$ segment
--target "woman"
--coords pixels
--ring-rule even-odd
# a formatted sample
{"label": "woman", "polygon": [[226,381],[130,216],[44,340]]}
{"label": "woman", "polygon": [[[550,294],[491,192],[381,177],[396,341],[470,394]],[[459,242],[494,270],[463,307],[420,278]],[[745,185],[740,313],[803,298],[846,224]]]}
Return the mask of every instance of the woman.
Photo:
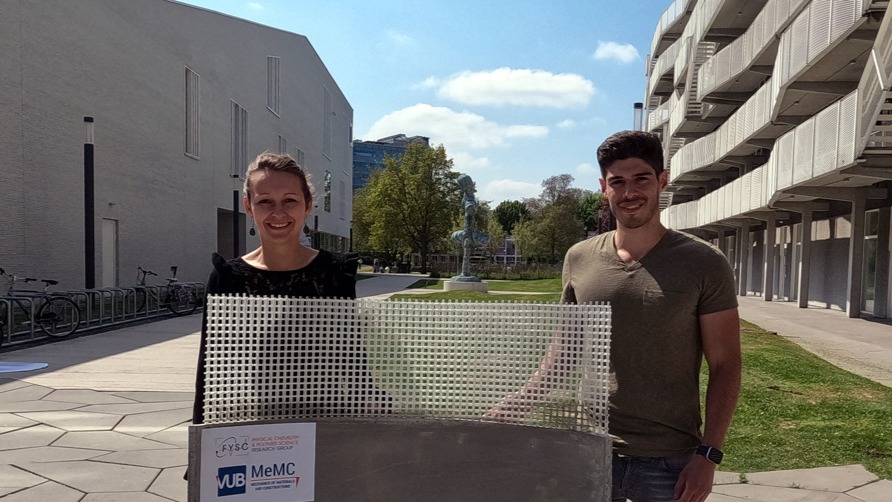
{"label": "woman", "polygon": [[[300,243],[300,236],[313,201],[311,188],[307,175],[289,154],[262,153],[248,168],[244,185],[243,204],[259,235],[260,247],[241,257],[226,261],[215,252],[212,258],[214,269],[210,275],[207,286],[207,295],[238,294],[257,296],[285,296],[290,297],[355,299],[355,278],[358,256],[340,257],[326,251],[308,248]],[[196,425],[204,422],[204,382],[207,312],[206,308],[199,353],[193,421]],[[357,361],[363,381],[369,382],[364,356]],[[301,359],[313,357],[313,353],[301,355]],[[370,383],[362,386],[369,389]]]}

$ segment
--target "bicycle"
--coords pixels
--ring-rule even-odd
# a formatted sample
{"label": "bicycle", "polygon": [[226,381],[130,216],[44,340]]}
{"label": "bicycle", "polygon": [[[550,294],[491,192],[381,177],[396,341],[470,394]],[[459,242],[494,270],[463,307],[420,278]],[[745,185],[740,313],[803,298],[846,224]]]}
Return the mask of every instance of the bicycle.
{"label": "bicycle", "polygon": [[[5,301],[0,303],[0,344],[3,340],[5,328],[9,330],[9,339],[11,340],[17,325],[30,326],[36,325],[44,333],[48,336],[56,338],[67,337],[76,331],[80,324],[80,311],[76,302],[64,294],[49,292],[48,288],[59,283],[55,280],[20,277],[10,274],[0,267],[0,275],[7,280],[8,284]],[[34,282],[44,282],[43,291],[23,290],[15,290],[15,284],[20,281],[25,283]],[[16,306],[20,312],[27,314],[27,318],[17,321]]]}
{"label": "bicycle", "polygon": [[149,288],[146,284],[146,277],[159,275],[149,270],[142,269],[142,266],[137,266],[137,285],[130,291],[126,292],[124,303],[124,311],[126,315],[135,315],[145,308],[147,304],[147,300],[149,296]]}
{"label": "bicycle", "polygon": [[[168,283],[163,296],[159,302],[161,308],[166,307],[175,315],[179,316],[192,314],[198,307],[197,293],[194,286],[186,284],[180,284],[176,276],[178,267],[170,266],[171,277],[167,278]],[[125,312],[135,315],[146,307],[151,294],[157,299],[160,295],[150,292],[150,287],[146,285],[146,277],[159,275],[151,271],[143,269],[138,265],[137,270],[137,279],[138,285],[125,295]],[[132,311],[126,311],[132,306]]]}

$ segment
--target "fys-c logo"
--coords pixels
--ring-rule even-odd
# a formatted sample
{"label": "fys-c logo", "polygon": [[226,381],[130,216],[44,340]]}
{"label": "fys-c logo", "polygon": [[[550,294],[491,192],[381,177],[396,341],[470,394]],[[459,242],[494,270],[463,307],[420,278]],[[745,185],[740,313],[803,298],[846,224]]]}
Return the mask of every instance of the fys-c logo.
{"label": "fys-c logo", "polygon": [[218,468],[217,483],[217,497],[242,494],[246,494],[246,465],[235,466]]}
{"label": "fys-c logo", "polygon": [[247,436],[243,436],[235,437],[231,436],[226,438],[216,438],[215,453],[217,458],[222,458],[228,456],[243,456],[249,454],[249,441]]}

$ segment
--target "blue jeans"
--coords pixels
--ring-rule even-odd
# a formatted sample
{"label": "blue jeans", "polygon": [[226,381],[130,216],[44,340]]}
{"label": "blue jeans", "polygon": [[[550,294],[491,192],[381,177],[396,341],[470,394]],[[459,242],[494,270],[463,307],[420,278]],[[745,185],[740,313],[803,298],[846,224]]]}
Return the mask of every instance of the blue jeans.
{"label": "blue jeans", "polygon": [[677,455],[666,457],[637,457],[621,456],[614,453],[612,460],[612,502],[624,502],[628,499],[634,502],[672,502],[674,498],[674,489],[680,473],[691,459],[693,455],[687,454]]}

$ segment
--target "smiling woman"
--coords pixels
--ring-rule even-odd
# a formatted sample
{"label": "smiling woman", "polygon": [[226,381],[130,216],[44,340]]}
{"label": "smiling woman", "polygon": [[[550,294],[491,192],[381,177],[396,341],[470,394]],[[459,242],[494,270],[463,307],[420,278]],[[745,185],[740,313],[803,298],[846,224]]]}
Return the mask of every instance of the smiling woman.
{"label": "smiling woman", "polygon": [[[341,256],[322,250],[312,249],[301,244],[300,237],[308,213],[313,206],[312,188],[307,175],[291,155],[284,154],[262,153],[249,167],[246,176],[243,203],[247,213],[254,221],[260,240],[260,246],[243,256],[227,261],[215,252],[212,259],[214,268],[207,283],[207,295],[241,294],[255,296],[276,296],[300,298],[332,298],[355,299],[355,286],[358,255]],[[204,423],[204,381],[207,322],[205,309],[197,372],[193,423]]]}

